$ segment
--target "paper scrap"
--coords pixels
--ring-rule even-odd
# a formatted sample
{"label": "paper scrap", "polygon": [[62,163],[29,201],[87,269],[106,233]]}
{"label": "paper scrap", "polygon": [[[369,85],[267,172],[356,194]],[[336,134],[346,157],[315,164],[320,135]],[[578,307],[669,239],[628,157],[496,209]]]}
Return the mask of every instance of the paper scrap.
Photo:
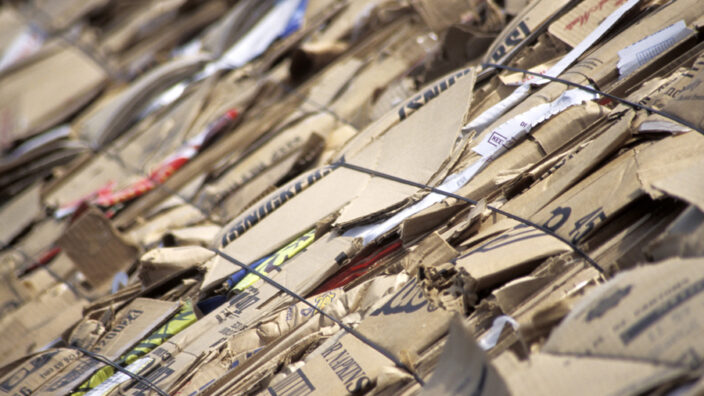
{"label": "paper scrap", "polygon": [[620,77],[622,78],[632,73],[641,66],[645,64],[658,55],[686,37],[694,31],[688,28],[683,19],[623,49],[618,52],[619,58],[618,66]]}
{"label": "paper scrap", "polygon": [[4,70],[21,60],[30,56],[38,52],[41,48],[45,40],[45,34],[36,28],[29,27],[20,32],[0,58],[0,71]]}

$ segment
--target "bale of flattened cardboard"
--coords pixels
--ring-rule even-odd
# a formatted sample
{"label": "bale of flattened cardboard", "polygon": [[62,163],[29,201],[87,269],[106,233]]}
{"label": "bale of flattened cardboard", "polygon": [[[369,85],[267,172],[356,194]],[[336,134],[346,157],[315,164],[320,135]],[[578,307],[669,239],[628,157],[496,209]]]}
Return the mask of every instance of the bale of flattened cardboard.
{"label": "bale of flattened cardboard", "polygon": [[[695,392],[701,388],[697,309],[701,267],[702,187],[698,174],[704,137],[698,112],[703,48],[699,36],[704,6],[693,0],[675,2],[598,0],[504,2],[446,1],[303,1],[259,2],[239,0],[183,50],[212,54],[170,60],[141,73],[155,58],[131,56],[143,51],[153,54],[176,43],[172,20],[208,24],[224,4],[175,1],[127,5],[93,2],[42,25],[48,32],[90,14],[94,30],[100,18],[115,19],[95,32],[109,79],[117,69],[134,75],[131,84],[111,87],[72,122],[73,137],[104,150],[63,169],[51,184],[35,183],[0,209],[0,215],[11,224],[3,233],[3,346],[0,393],[155,394],[155,387],[170,394],[509,394]],[[101,355],[142,378],[135,379],[80,352],[73,345]],[[387,179],[375,171],[457,194],[453,196]],[[288,291],[239,268],[239,261],[285,285]],[[37,153],[39,143],[14,149],[27,160]],[[525,74],[522,69],[568,80],[572,86]],[[578,86],[587,85],[630,101],[628,105]],[[480,61],[514,66],[513,71],[479,65]],[[34,61],[9,69],[14,74],[31,67]],[[6,29],[20,32],[23,25],[15,22]],[[35,12],[50,5],[32,1]]]}

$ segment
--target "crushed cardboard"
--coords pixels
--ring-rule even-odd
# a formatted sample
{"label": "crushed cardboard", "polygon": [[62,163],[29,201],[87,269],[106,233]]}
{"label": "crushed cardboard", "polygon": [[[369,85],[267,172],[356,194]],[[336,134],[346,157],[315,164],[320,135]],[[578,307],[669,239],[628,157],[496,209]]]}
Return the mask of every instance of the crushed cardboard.
{"label": "crushed cardboard", "polygon": [[[702,86],[704,2],[697,0],[484,0],[183,0],[128,2],[109,0],[19,0],[0,5],[0,394],[141,395],[163,393],[181,395],[261,394],[290,396],[342,394],[701,394],[704,347],[700,341],[704,219]],[[79,346],[119,365],[119,370],[75,349]],[[569,81],[570,85],[527,74],[523,70]],[[579,85],[595,88],[629,102],[587,91]],[[256,268],[260,274],[247,274],[240,265]]]}

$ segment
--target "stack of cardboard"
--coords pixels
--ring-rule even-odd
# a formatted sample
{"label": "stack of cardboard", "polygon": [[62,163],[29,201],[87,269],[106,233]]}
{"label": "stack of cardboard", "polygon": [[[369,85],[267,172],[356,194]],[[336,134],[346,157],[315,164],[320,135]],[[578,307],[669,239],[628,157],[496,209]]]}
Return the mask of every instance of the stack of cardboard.
{"label": "stack of cardboard", "polygon": [[245,394],[297,395],[360,394],[701,394],[704,390],[704,344],[699,337],[704,299],[704,121],[698,107],[704,105],[703,3],[698,0],[220,0],[119,1],[27,0],[0,5],[0,210],[0,395]]}

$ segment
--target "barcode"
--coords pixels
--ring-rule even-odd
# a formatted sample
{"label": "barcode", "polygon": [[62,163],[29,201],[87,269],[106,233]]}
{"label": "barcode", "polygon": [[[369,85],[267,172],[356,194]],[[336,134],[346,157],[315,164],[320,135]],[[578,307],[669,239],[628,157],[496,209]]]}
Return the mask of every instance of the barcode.
{"label": "barcode", "polygon": [[301,370],[297,370],[296,372],[290,375],[283,380],[268,388],[268,389],[272,396],[305,396],[311,394],[315,389],[307,377],[303,373]]}

